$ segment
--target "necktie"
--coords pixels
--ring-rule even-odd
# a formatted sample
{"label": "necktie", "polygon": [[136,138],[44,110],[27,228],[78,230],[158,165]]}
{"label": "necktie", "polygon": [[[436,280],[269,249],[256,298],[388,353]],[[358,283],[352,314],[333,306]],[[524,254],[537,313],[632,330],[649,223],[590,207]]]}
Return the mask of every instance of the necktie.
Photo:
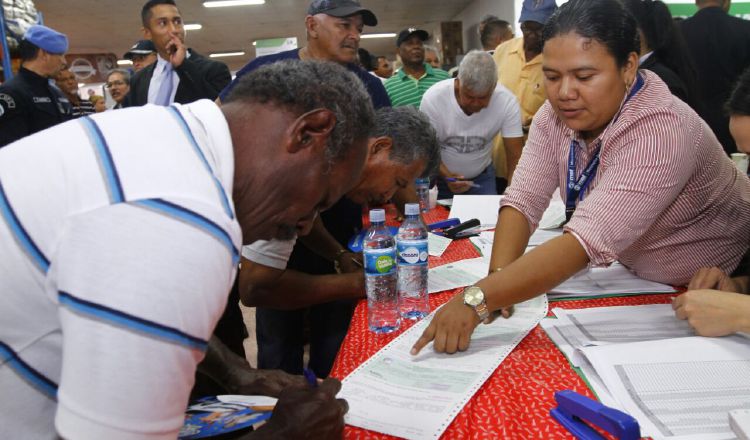
{"label": "necktie", "polygon": [[167,62],[164,69],[163,78],[156,96],[155,101],[155,105],[168,106],[171,104],[171,98],[173,86],[172,74],[173,70],[171,63]]}

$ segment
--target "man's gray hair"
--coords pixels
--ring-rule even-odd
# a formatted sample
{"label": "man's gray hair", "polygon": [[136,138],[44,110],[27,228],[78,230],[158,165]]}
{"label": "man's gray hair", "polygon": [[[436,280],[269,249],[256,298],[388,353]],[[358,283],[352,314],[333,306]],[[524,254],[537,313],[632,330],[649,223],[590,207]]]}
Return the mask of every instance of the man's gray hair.
{"label": "man's gray hair", "polygon": [[269,103],[284,107],[300,115],[316,109],[324,108],[333,112],[336,118],[336,124],[331,133],[326,151],[326,158],[331,161],[335,161],[347,155],[355,141],[367,138],[374,123],[374,112],[371,99],[360,79],[340,65],[329,61],[309,60],[302,61],[288,60],[262,66],[241,77],[228,96],[223,102],[227,104],[234,101],[265,104]]}
{"label": "man's gray hair", "polygon": [[115,73],[122,75],[123,79],[126,83],[130,82],[131,75],[129,71],[125,69],[117,68],[108,72],[107,77],[106,77],[108,82],[110,76]]}
{"label": "man's gray hair", "polygon": [[483,93],[491,91],[497,85],[497,68],[492,56],[486,52],[477,50],[473,50],[466,54],[460,64],[459,69],[458,78],[462,87],[477,93]]}
{"label": "man's gray hair", "polygon": [[410,106],[394,107],[388,107],[377,110],[375,117],[375,125],[370,134],[371,138],[386,136],[392,139],[393,146],[389,158],[394,161],[403,164],[410,164],[416,161],[423,160],[426,166],[421,177],[428,177],[437,173],[440,162],[440,149],[435,130],[426,116],[414,107]]}
{"label": "man's gray hair", "polygon": [[425,44],[423,46],[425,53],[429,51],[434,52],[439,62],[442,64],[442,60],[440,54],[436,46],[430,45]]}

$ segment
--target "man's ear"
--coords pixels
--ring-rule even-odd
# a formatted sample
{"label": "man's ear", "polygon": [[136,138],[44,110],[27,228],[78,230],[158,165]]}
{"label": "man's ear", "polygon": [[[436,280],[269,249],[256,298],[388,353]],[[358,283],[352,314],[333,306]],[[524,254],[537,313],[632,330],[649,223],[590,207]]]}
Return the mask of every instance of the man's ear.
{"label": "man's ear", "polygon": [[148,27],[143,27],[141,28],[142,34],[144,39],[151,40],[152,35],[151,34],[150,29],[146,28]]}
{"label": "man's ear", "polygon": [[337,120],[335,115],[330,109],[320,108],[305,113],[297,118],[290,127],[286,151],[292,154],[308,148],[322,151],[327,147],[331,133],[335,127]]}
{"label": "man's ear", "polygon": [[311,15],[307,15],[305,18],[305,26],[307,31],[307,35],[311,38],[317,38],[318,36],[317,29],[318,25],[318,21],[315,17]]}
{"label": "man's ear", "polygon": [[393,148],[393,142],[391,138],[386,136],[382,136],[377,138],[371,138],[369,142],[368,149],[368,159],[379,155],[384,156],[383,158],[387,159],[390,155]]}

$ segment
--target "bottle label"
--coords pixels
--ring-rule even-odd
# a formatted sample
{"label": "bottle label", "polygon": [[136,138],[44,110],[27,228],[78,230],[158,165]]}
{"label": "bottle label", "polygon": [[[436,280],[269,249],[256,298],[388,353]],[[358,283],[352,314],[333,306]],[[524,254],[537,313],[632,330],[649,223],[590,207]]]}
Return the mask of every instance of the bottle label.
{"label": "bottle label", "polygon": [[403,265],[426,265],[428,261],[428,240],[397,240],[398,264]]}
{"label": "bottle label", "polygon": [[389,248],[385,249],[369,249],[364,251],[365,272],[369,275],[386,275],[394,273],[396,268],[396,250],[393,248]]}

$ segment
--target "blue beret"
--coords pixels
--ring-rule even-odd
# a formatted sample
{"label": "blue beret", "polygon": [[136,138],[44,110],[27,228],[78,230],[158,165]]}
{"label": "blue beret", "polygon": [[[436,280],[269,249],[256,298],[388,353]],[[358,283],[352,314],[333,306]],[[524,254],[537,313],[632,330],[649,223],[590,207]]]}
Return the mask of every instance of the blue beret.
{"label": "blue beret", "polygon": [[64,54],[68,49],[68,39],[65,35],[43,25],[32,25],[26,32],[23,38],[36,46],[52,54]]}

